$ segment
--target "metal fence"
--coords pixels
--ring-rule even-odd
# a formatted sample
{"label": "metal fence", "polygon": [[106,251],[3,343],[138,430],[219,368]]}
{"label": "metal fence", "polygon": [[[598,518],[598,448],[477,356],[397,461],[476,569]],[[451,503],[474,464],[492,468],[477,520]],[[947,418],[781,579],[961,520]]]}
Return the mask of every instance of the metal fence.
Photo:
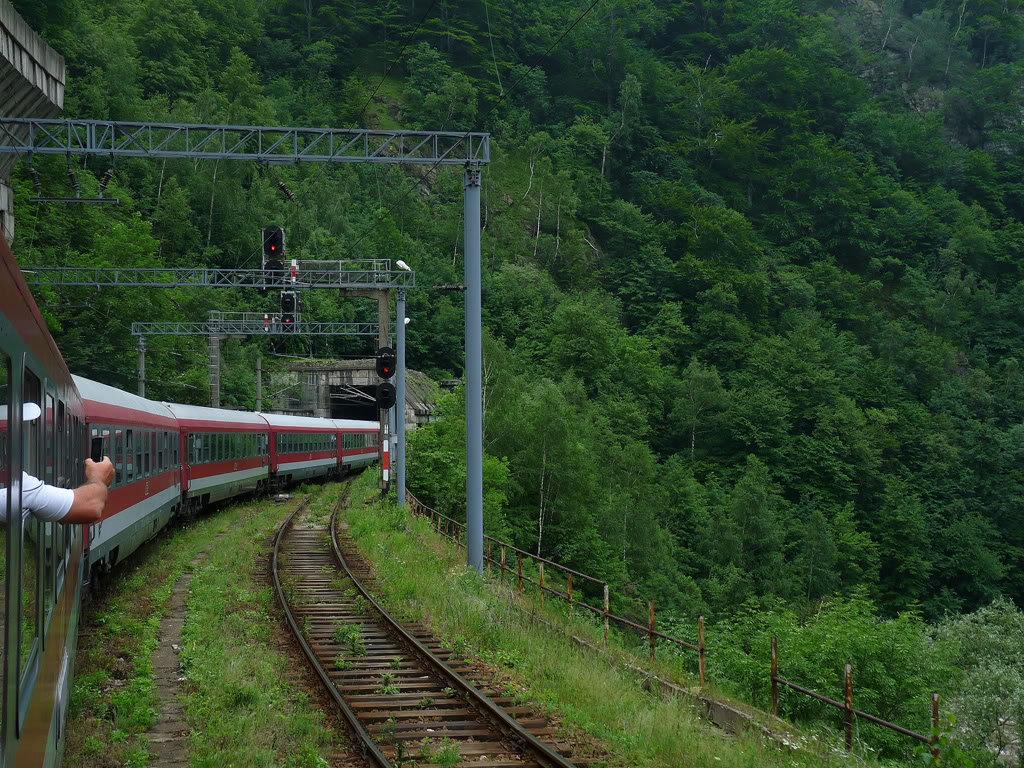
{"label": "metal fence", "polygon": [[778,672],[778,649],[777,638],[773,636],[771,643],[771,698],[772,714],[778,717],[778,686],[780,685],[844,711],[844,726],[847,751],[851,751],[853,738],[853,717],[858,718],[916,740],[931,745],[932,756],[938,757],[937,734],[939,715],[939,694],[933,692],[931,698],[931,713],[933,734],[929,737],[907,729],[878,717],[853,708],[852,664],[845,664],[845,702],[838,701],[779,677]]}
{"label": "metal fence", "polygon": [[[490,576],[493,565],[499,572],[501,583],[515,579],[520,595],[524,590],[524,583],[533,585],[538,591],[542,608],[546,594],[567,602],[569,616],[576,606],[603,618],[604,642],[608,643],[610,621],[648,636],[650,661],[654,661],[657,638],[698,653],[699,685],[705,685],[704,615],[698,616],[697,643],[691,643],[655,630],[655,608],[653,600],[648,601],[648,622],[647,626],[610,612],[609,585],[601,580],[550,560],[531,554],[512,545],[489,536],[485,536],[487,571]],[[459,546],[465,548],[465,525],[423,504],[412,493],[407,491],[407,502],[411,514],[429,519],[433,529]],[[599,608],[574,598],[574,577],[600,587],[603,594],[603,607]],[[545,583],[546,569],[564,575],[567,585],[565,593]],[[536,563],[538,575],[536,580],[523,573],[523,561]],[[514,571],[509,558],[514,555],[515,561]]]}
{"label": "metal fence", "polygon": [[[698,653],[700,686],[706,684],[705,669],[704,616],[698,616],[698,642],[694,644],[655,630],[654,600],[648,601],[649,619],[647,626],[609,612],[609,586],[606,582],[550,560],[527,552],[490,536],[485,536],[487,574],[492,577],[492,566],[497,569],[502,584],[515,580],[519,593],[523,595],[525,583],[537,588],[542,608],[547,594],[567,603],[569,616],[577,606],[603,618],[604,642],[608,643],[610,621],[648,636],[651,662],[655,657],[656,640],[660,639]],[[932,755],[938,756],[938,738],[936,733],[926,736],[853,708],[852,665],[845,665],[845,702],[840,702],[780,677],[778,673],[778,640],[773,636],[771,646],[771,706],[773,715],[778,717],[778,690],[780,685],[844,711],[844,726],[847,751],[852,749],[854,718],[858,718],[931,746]],[[429,519],[432,529],[461,547],[465,547],[465,525],[425,505],[407,490],[407,502],[411,514]],[[603,594],[603,608],[595,607],[574,597],[574,579],[588,582],[600,588]],[[567,587],[565,593],[545,583],[545,573],[553,570],[564,576]],[[932,693],[932,730],[937,732],[939,715],[939,693]],[[523,573],[524,560],[535,564],[539,578],[535,579]],[[514,555],[514,566],[510,559]]]}

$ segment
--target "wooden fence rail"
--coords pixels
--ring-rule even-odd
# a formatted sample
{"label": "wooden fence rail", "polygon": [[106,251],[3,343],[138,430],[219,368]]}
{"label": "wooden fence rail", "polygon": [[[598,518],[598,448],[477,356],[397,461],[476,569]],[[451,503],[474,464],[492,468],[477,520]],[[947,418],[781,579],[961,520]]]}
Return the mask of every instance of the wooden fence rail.
{"label": "wooden fence rail", "polygon": [[[509,567],[508,556],[512,552],[516,555],[515,576],[518,593],[523,594],[524,582],[537,588],[543,607],[545,593],[567,602],[569,616],[577,606],[602,617],[604,626],[604,643],[608,645],[609,621],[633,629],[648,636],[650,661],[655,659],[656,640],[660,639],[698,653],[699,682],[702,687],[706,684],[705,669],[704,618],[701,614],[698,618],[698,643],[694,644],[655,630],[655,613],[653,600],[648,602],[649,620],[647,626],[613,614],[609,611],[609,585],[602,580],[517,548],[513,545],[485,535],[485,560],[489,576],[493,564],[500,572],[500,581],[504,585],[507,572],[509,580],[513,579],[513,570]],[[463,533],[465,525],[423,504],[412,493],[407,491],[407,502],[411,513],[429,519],[434,530],[464,548]],[[600,587],[603,593],[603,608],[594,607],[574,597],[574,577]],[[567,591],[562,592],[545,584],[546,569],[553,569],[566,575]],[[536,563],[539,575],[537,581],[523,574],[523,559]],[[500,549],[500,560],[492,556],[492,545]]]}
{"label": "wooden fence rail", "polygon": [[934,692],[931,697],[931,716],[933,733],[931,737],[925,736],[875,716],[853,708],[852,665],[846,664],[844,670],[844,679],[845,701],[841,702],[786,680],[778,675],[778,649],[777,638],[773,636],[771,642],[771,706],[773,715],[778,717],[778,686],[780,685],[844,711],[844,722],[846,750],[851,752],[853,736],[853,718],[856,717],[926,744],[930,744],[933,756],[938,758],[937,736],[935,732],[938,728],[939,714],[939,694]]}

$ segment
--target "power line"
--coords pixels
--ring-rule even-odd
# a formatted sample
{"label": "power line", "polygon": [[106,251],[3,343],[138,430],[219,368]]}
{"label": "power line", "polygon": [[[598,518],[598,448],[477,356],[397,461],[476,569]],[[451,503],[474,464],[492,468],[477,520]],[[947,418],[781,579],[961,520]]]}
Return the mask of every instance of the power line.
{"label": "power line", "polygon": [[[601,0],[593,0],[589,7],[577,17],[549,47],[544,53],[539,55],[526,69],[510,88],[502,93],[496,101],[480,120],[481,126],[494,111],[540,62],[548,56],[561,42],[598,4]],[[435,163],[408,188],[404,194],[361,235],[349,249],[350,256],[353,249],[357,246],[400,204],[440,165],[442,158],[438,159]],[[472,130],[466,132],[462,139],[466,139],[472,132]]]}

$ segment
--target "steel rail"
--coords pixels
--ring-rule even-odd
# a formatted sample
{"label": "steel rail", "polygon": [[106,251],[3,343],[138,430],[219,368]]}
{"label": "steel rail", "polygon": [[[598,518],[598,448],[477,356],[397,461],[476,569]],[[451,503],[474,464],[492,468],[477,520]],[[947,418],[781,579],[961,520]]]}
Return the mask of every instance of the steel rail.
{"label": "steel rail", "polygon": [[[304,501],[292,512],[279,529],[275,539],[272,560],[272,574],[279,601],[283,609],[288,623],[301,648],[334,701],[348,724],[359,738],[364,756],[371,760],[377,768],[394,768],[364,728],[353,711],[332,682],[327,672],[319,662],[315,654],[303,635],[285,598],[278,570],[278,557],[283,534],[291,525],[296,515],[307,506],[308,501]],[[345,497],[343,493],[339,505]]]}
{"label": "steel rail", "polygon": [[457,686],[469,699],[479,712],[521,749],[530,752],[540,766],[544,768],[575,768],[574,764],[564,758],[520,725],[501,708],[468,681],[452,669],[399,623],[379,604],[353,572],[341,551],[337,535],[337,515],[343,501],[342,496],[332,513],[330,521],[332,549],[336,561],[357,589],[384,621],[392,632],[410,647],[435,670]]}

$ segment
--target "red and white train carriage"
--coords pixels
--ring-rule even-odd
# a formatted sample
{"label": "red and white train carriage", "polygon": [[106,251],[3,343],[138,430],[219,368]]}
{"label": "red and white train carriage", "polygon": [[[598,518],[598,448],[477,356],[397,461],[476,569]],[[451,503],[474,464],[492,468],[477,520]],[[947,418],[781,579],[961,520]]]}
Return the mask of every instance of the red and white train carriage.
{"label": "red and white train carriage", "polygon": [[256,413],[168,403],[167,406],[176,419],[179,428],[184,472],[183,504],[187,512],[193,512],[202,506],[241,494],[269,489],[268,425],[263,416]]}
{"label": "red and white train carriage", "polygon": [[181,468],[179,457],[179,423],[168,406],[76,375],[74,381],[84,401],[91,440],[102,440],[102,455],[111,457],[115,467],[115,476],[101,522],[88,527],[87,544],[89,564],[111,566],[131,553],[160,530],[179,509],[182,503]]}
{"label": "red and white train carriage", "polygon": [[[0,765],[51,766],[62,764],[63,730],[74,662],[82,589],[91,574],[126,558],[177,514],[191,512],[208,503],[300,479],[340,473],[378,460],[378,423],[270,415],[155,402],[87,379],[70,375],[4,240],[0,237],[0,491],[0,505],[6,522],[0,525]],[[82,461],[90,452],[90,437],[115,464],[115,478],[101,522],[88,527],[37,521],[21,504],[21,474],[23,470],[57,486],[74,487],[83,481]],[[39,407],[43,416],[27,423],[17,416],[29,401]]]}

